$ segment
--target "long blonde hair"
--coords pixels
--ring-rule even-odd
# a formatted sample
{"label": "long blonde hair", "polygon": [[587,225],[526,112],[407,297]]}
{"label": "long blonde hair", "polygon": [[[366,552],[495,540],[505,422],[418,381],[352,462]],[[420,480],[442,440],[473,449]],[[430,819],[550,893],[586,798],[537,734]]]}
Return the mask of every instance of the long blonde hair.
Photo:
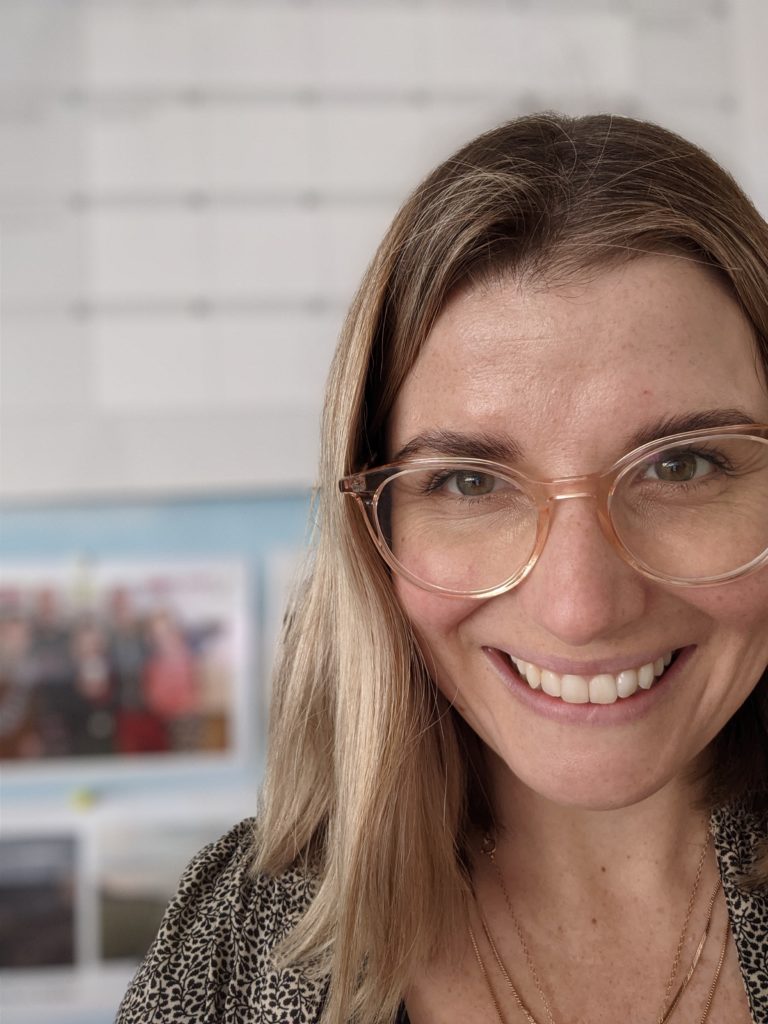
{"label": "long blonde hair", "polygon": [[[338,494],[337,479],[384,456],[383,433],[394,400],[448,296],[465,281],[503,272],[549,283],[653,251],[672,252],[708,265],[725,281],[754,327],[756,348],[768,376],[768,226],[729,175],[699,148],[656,125],[601,114],[577,119],[544,113],[504,124],[469,143],[426,178],[401,208],[365,275],[344,326],[328,382],[312,559],[287,615],[275,679],[267,773],[263,794],[254,870],[273,874],[302,859],[317,873],[317,890],[309,911],[282,947],[282,955],[331,976],[323,1021],[371,1023],[392,1020],[414,966],[427,962],[464,918],[467,887],[465,856],[469,829],[489,817],[477,739],[435,688],[355,503]],[[765,780],[768,772],[768,670],[750,697],[717,739],[707,785],[712,805],[747,796],[761,811],[768,808]],[[768,862],[754,869],[757,882],[768,881]]]}

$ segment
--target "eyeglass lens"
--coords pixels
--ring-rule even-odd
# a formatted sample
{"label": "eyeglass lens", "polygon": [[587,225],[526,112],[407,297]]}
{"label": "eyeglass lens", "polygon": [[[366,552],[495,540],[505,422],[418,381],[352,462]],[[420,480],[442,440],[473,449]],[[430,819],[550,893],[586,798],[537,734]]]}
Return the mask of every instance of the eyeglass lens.
{"label": "eyeglass lens", "polygon": [[[660,447],[623,468],[609,500],[609,513],[615,532],[628,552],[648,569],[662,576],[693,581],[732,573],[750,564],[768,548],[768,441],[759,437],[718,435]],[[539,515],[537,504],[524,482],[512,476],[496,475],[469,462],[465,468],[452,465],[405,469],[389,478],[379,492],[377,515],[380,532],[396,561],[418,580],[459,594],[493,589],[515,575],[529,562],[536,543]]]}

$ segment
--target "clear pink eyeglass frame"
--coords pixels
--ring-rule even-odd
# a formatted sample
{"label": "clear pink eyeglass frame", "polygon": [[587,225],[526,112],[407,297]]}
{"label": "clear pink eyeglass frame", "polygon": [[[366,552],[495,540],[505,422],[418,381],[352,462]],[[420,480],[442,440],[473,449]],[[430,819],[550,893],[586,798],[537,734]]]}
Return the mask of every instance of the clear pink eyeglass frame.
{"label": "clear pink eyeglass frame", "polygon": [[[709,586],[728,582],[755,572],[768,563],[768,548],[746,564],[726,573],[692,580],[668,575],[653,569],[634,556],[627,548],[617,534],[610,516],[610,508],[616,489],[627,470],[653,453],[669,446],[698,440],[745,436],[768,442],[768,424],[740,424],[713,428],[704,428],[672,435],[649,442],[625,454],[604,472],[557,479],[537,480],[497,462],[483,459],[454,457],[432,458],[405,461],[369,468],[342,478],[338,483],[341,493],[353,495],[363,512],[366,525],[377,549],[390,568],[422,589],[447,596],[484,599],[503,594],[521,583],[532,570],[546,543],[555,502],[574,498],[595,499],[598,519],[605,537],[626,563],[643,575],[651,579],[684,587]],[[476,591],[457,591],[421,580],[399,563],[384,539],[378,519],[378,503],[383,488],[389,479],[406,470],[417,468],[427,469],[434,466],[458,466],[480,469],[522,483],[538,507],[538,523],[535,541],[529,560],[509,578],[495,587]]]}

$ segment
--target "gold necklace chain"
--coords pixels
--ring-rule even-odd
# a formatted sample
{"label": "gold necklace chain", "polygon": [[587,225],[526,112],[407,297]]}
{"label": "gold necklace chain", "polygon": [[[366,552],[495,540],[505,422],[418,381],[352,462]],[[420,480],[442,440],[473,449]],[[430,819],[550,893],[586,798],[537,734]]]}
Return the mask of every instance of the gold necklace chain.
{"label": "gold necklace chain", "polygon": [[[674,956],[671,970],[664,993],[661,1011],[656,1024],[664,1024],[667,1016],[664,1011],[664,1007],[668,1005],[669,997],[679,968],[682,951],[699,888],[706,856],[710,847],[711,833],[707,827],[705,840],[698,863],[693,886],[690,895],[682,928]],[[713,895],[704,935],[702,939],[702,947],[707,935],[713,906],[717,891]],[[682,994],[682,988],[677,994],[676,999]],[[694,961],[698,963],[698,956]]]}
{"label": "gold necklace chain", "polygon": [[[672,1000],[658,1019],[657,1024],[667,1024],[683,994],[697,966],[709,933],[715,902],[721,886],[721,881],[719,876],[710,898],[705,926],[704,930],[688,971]],[[665,995],[665,1004],[669,993],[668,989]],[[728,935],[728,930],[726,930],[726,942]],[[719,974],[720,967],[718,969],[716,979]],[[702,1020],[706,1019],[706,1015]]]}
{"label": "gold necklace chain", "polygon": [[705,1005],[704,1012],[700,1020],[699,1024],[703,1024],[707,1021],[719,980],[726,954],[730,933],[730,928],[726,924],[725,934],[720,953],[714,977],[710,987]]}
{"label": "gold necklace chain", "polygon": [[[704,1010],[698,1024],[706,1024],[719,980],[727,949],[730,933],[726,926],[725,934],[714,976],[710,986]],[[496,1012],[499,1024],[506,1024],[502,1011],[493,989],[473,931],[470,924],[469,931],[474,953]],[[529,1024],[540,1024],[524,1003],[514,986],[496,950],[489,933],[486,930],[486,935],[490,942],[501,971],[515,998],[518,1007],[521,1011]],[[665,1017],[667,1021],[675,1006],[671,1006],[669,1011]],[[688,975],[693,974],[693,966]],[[679,994],[682,995],[683,985]]]}
{"label": "gold necklace chain", "polygon": [[[470,923],[469,932],[475,956],[498,1017],[500,1024],[505,1024],[502,1012],[491,983],[472,928]],[[524,1004],[508,976],[505,968],[498,956],[492,943],[492,948],[496,954],[497,962],[509,985],[515,998],[518,1007],[525,1016],[529,1024],[538,1024]],[[487,937],[489,933],[483,920],[483,924]]]}
{"label": "gold necklace chain", "polygon": [[[667,1004],[679,967],[684,943],[697,894],[710,841],[710,834],[708,830],[698,864],[679,940],[677,945],[669,978],[666,986],[661,1011],[655,1024],[667,1024],[678,1004],[696,969],[709,934],[715,903],[721,884],[719,877],[709,900],[705,927],[688,971],[671,1001]],[[508,891],[495,858],[495,841],[487,834],[483,841],[483,851],[491,860],[530,973],[547,1015],[548,1024],[556,1024],[551,1007],[542,986],[523,932],[514,913]],[[500,956],[487,924],[478,904],[477,908],[484,933],[499,970],[515,1000],[517,1006],[529,1024],[539,1024],[520,996]],[[476,938],[470,923],[469,932],[474,953],[500,1023],[505,1024],[504,1018],[480,952]],[[710,987],[700,1024],[705,1024],[708,1017],[720,976],[726,953],[730,933],[727,927],[714,977]]]}
{"label": "gold necklace chain", "polygon": [[[496,848],[495,840],[489,835],[485,835],[483,842],[482,851],[489,857],[494,869],[504,897],[508,912],[524,955],[529,972],[533,980],[547,1016],[548,1024],[555,1024],[554,1018],[551,1007],[542,986],[531,954],[521,927],[514,912],[509,894],[495,856]],[[512,984],[505,972],[507,982],[512,988]],[[484,923],[485,934],[489,936],[488,930]],[[495,950],[491,941],[491,948]],[[497,959],[499,954],[495,953]]]}
{"label": "gold necklace chain", "polygon": [[[496,858],[496,844],[491,836],[486,835],[483,842],[483,851],[490,859],[505,900],[508,912],[524,954],[529,971],[533,979],[546,1013],[548,1024],[555,1024],[554,1015],[539,978],[525,936],[514,912],[510,896]],[[710,833],[707,829],[705,842],[698,862],[693,885],[688,902],[682,928],[674,956],[669,978],[666,985],[660,1013],[657,1018],[657,1024],[663,1024],[668,1015],[665,1011],[679,966],[682,950],[698,892],[704,865],[710,842]],[[675,996],[677,1000],[682,991]]]}

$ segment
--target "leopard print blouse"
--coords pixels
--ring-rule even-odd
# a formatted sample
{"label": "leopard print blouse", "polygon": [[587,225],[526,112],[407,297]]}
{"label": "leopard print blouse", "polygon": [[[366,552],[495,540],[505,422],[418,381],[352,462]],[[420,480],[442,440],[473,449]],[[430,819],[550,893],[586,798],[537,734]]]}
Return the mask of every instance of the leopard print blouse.
{"label": "leopard print blouse", "polygon": [[[255,822],[249,819],[203,850],[192,861],[182,876],[178,892],[167,909],[158,935],[123,999],[115,1024],[308,1024],[319,1019],[327,984],[309,978],[298,968],[276,970],[270,961],[274,946],[298,922],[315,892],[313,879],[298,869],[289,869],[276,878],[254,877],[248,872]],[[768,891],[750,893],[737,885],[738,874],[750,864],[758,839],[768,838],[768,821],[753,814],[722,810],[712,816],[715,846],[742,974],[755,1024],[768,1024]],[[398,1018],[399,1024],[408,1024],[404,1007]]]}

